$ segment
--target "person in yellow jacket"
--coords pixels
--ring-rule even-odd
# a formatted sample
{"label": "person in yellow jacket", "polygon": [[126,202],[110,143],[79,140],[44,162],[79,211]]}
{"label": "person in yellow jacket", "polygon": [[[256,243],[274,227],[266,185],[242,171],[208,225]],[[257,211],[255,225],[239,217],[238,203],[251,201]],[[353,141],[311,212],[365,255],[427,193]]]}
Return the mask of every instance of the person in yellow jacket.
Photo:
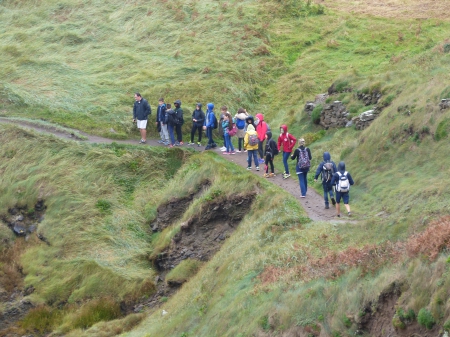
{"label": "person in yellow jacket", "polygon": [[255,130],[255,128],[252,124],[248,124],[246,133],[244,137],[244,149],[246,149],[248,154],[248,165],[247,170],[251,170],[252,162],[252,157],[253,157],[257,172],[259,169],[258,151],[259,141],[257,133]]}

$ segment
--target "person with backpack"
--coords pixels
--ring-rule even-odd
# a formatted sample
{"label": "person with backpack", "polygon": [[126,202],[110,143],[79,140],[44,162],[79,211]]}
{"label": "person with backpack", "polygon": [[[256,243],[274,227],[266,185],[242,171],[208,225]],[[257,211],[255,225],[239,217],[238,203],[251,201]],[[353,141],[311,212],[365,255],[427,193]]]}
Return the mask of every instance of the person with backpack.
{"label": "person with backpack", "polygon": [[195,109],[192,114],[192,119],[193,123],[191,131],[191,141],[187,144],[190,145],[194,145],[194,137],[197,130],[198,130],[198,140],[197,144],[199,148],[201,145],[202,135],[203,131],[203,127],[205,120],[205,115],[203,111],[202,110],[202,105],[201,103],[197,103]]}
{"label": "person with backpack", "polygon": [[225,110],[227,111],[224,114],[224,118],[222,122],[222,127],[224,134],[226,151],[222,152],[222,154],[227,155],[232,155],[236,154],[236,153],[233,146],[230,134],[230,131],[233,125],[232,115],[228,112],[226,107],[225,106],[221,108],[222,111]]}
{"label": "person with backpack", "polygon": [[243,147],[244,140],[246,129],[245,131],[246,123],[246,118],[249,116],[244,108],[239,108],[234,118],[235,118],[236,124],[237,130],[238,128],[236,135],[238,139],[238,150],[235,151],[239,153],[244,150]]}
{"label": "person with backpack", "polygon": [[165,123],[166,109],[166,105],[164,102],[164,98],[160,98],[158,101],[158,106],[156,116],[156,122],[157,128],[161,138],[161,139],[157,142],[161,144],[168,145],[169,143],[169,135],[167,127],[167,124]]}
{"label": "person with backpack", "polygon": [[175,128],[177,136],[177,140],[175,144],[176,146],[183,145],[182,136],[182,125],[184,124],[183,111],[181,108],[181,101],[177,99],[174,103],[175,109],[174,108],[175,118]]}
{"label": "person with backpack", "polygon": [[335,163],[331,160],[331,156],[329,152],[323,152],[323,160],[318,166],[314,178],[314,182],[316,182],[319,175],[321,175],[321,177],[324,194],[325,209],[329,209],[328,193],[329,194],[333,207],[336,203],[334,197],[333,190],[333,186],[331,182],[333,176],[337,171]]}
{"label": "person with backpack", "polygon": [[251,170],[252,163],[252,159],[253,157],[254,161],[256,167],[256,171],[259,171],[259,164],[257,152],[259,141],[257,133],[255,130],[254,126],[252,124],[248,124],[246,133],[244,137],[244,148],[247,150],[248,154],[248,160],[247,158],[248,165],[247,170]]}
{"label": "person with backpack", "polygon": [[220,117],[218,121],[218,132],[223,141],[223,146],[219,150],[223,152],[226,151],[226,147],[225,140],[224,131],[222,125],[223,119],[224,121],[226,110],[228,109],[223,110],[221,109]]}
{"label": "person with backpack", "polygon": [[139,129],[141,138],[139,144],[146,144],[146,129],[148,117],[151,113],[151,108],[147,100],[142,97],[140,93],[136,92],[134,96],[135,100],[133,107],[133,122],[137,123],[137,128]]}
{"label": "person with backpack", "polygon": [[[275,141],[273,140],[271,131],[267,131],[266,134],[265,158],[265,172],[264,177],[268,178],[271,177],[275,177],[274,170],[273,160],[275,156],[275,155],[279,154],[277,145]],[[268,172],[269,166],[270,164],[271,172],[270,175]]]}
{"label": "person with backpack", "polygon": [[203,128],[205,129],[207,138],[208,138],[208,142],[206,147],[205,150],[208,150],[217,147],[216,143],[214,143],[213,136],[213,130],[217,128],[218,124],[218,122],[214,113],[214,104],[212,103],[208,103],[207,106],[207,110],[205,118],[204,126]]}
{"label": "person with backpack", "polygon": [[175,111],[171,109],[171,105],[169,102],[166,106],[166,122],[168,130],[169,136],[169,147],[171,148],[176,145],[175,144],[175,139],[174,135],[175,123],[176,118],[175,115]]}
{"label": "person with backpack", "polygon": [[307,174],[310,168],[310,162],[312,158],[311,153],[309,148],[305,147],[305,141],[302,137],[299,140],[299,147],[295,150],[293,155],[291,157],[292,160],[296,160],[297,163],[296,168],[296,173],[298,177],[299,181],[301,194],[301,198],[305,198],[307,190]]}
{"label": "person with backpack", "polygon": [[266,132],[269,131],[267,123],[264,121],[264,117],[263,114],[259,113],[254,117],[256,117],[258,122],[255,129],[258,135],[259,140],[258,151],[260,157],[259,162],[260,164],[265,162],[264,161],[263,157],[264,155],[264,150],[263,152],[264,147],[264,143],[266,136]]}
{"label": "person with backpack", "polygon": [[280,130],[280,135],[278,139],[278,141],[277,148],[279,152],[282,146],[283,148],[283,157],[282,157],[285,170],[283,173],[283,178],[286,179],[290,177],[288,162],[288,159],[296,143],[296,138],[290,134],[288,133],[288,129],[286,125],[281,125]]}
{"label": "person with backpack", "polygon": [[337,212],[336,216],[340,218],[340,202],[342,197],[344,202],[344,206],[347,208],[348,216],[351,216],[351,212],[349,204],[349,194],[350,186],[355,184],[349,172],[347,172],[345,168],[345,164],[342,160],[338,165],[337,172],[332,176],[331,184],[335,186],[336,196],[336,212]]}

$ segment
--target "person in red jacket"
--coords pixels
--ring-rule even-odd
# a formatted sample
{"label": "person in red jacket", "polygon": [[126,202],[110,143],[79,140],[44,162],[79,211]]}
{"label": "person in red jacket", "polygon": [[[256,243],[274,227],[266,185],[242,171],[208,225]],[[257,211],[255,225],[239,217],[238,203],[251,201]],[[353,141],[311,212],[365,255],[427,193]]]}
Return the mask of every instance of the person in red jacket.
{"label": "person in red jacket", "polygon": [[259,113],[255,116],[257,121],[256,126],[256,131],[259,139],[258,152],[260,159],[259,158],[259,163],[264,163],[264,150],[263,152],[264,147],[264,143],[267,131],[270,131],[267,124],[264,120],[263,114]]}
{"label": "person in red jacket", "polygon": [[283,178],[286,179],[290,177],[288,162],[288,158],[289,158],[293,148],[295,147],[296,142],[296,138],[290,134],[288,133],[288,129],[286,125],[281,125],[280,130],[281,133],[278,139],[278,150],[280,151],[281,147],[283,147],[283,163],[285,168],[285,172],[283,174]]}

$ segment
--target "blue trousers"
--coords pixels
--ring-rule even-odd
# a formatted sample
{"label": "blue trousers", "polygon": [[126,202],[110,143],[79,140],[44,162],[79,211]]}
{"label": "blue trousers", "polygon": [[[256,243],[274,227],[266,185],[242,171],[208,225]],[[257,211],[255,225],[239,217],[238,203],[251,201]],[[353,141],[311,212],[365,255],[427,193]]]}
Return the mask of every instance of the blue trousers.
{"label": "blue trousers", "polygon": [[307,188],[307,172],[299,171],[301,172],[297,172],[298,177],[299,181],[300,188],[301,194],[301,196],[306,196]]}
{"label": "blue trousers", "polygon": [[225,142],[226,151],[229,152],[234,152],[235,150],[232,143],[231,139],[231,135],[230,137],[229,134],[224,134]]}
{"label": "blue trousers", "polygon": [[288,152],[283,152],[283,157],[282,157],[285,170],[286,174],[289,174],[289,171],[288,160],[290,156],[290,153]]}
{"label": "blue trousers", "polygon": [[328,195],[329,193],[330,198],[332,198],[334,197],[333,190],[331,183],[331,180],[327,182],[323,181],[322,182],[323,189],[324,193],[324,199],[325,205],[329,205]]}
{"label": "blue trousers", "polygon": [[252,165],[252,156],[254,160],[254,162],[256,167],[259,167],[259,163],[258,156],[256,148],[255,150],[249,150],[247,151],[248,155],[248,167],[251,167]]}

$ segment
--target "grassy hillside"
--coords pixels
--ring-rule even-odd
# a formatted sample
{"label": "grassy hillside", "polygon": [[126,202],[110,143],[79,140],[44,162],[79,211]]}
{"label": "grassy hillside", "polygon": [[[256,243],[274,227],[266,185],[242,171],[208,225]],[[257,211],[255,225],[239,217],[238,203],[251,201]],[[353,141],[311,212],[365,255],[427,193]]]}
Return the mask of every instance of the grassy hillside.
{"label": "grassy hillside", "polygon": [[[385,313],[386,324],[401,335],[407,326],[422,334],[429,327],[435,335],[450,328],[448,241],[449,235],[447,183],[449,112],[438,108],[439,100],[450,97],[448,64],[450,60],[449,21],[443,13],[447,2],[383,1],[379,7],[359,1],[329,1],[319,4],[294,1],[109,1],[24,1],[0,0],[0,115],[37,119],[110,137],[123,138],[135,137],[130,120],[134,91],[140,91],[154,106],[161,95],[169,102],[179,98],[188,112],[199,101],[229,106],[231,112],[242,106],[252,113],[263,112],[276,136],[278,124],[287,123],[295,136],[305,136],[313,153],[313,167],[320,162],[322,151],[329,151],[336,162],[343,159],[356,182],[350,197],[357,221],[345,224],[333,222],[309,223],[298,203],[276,188],[213,154],[197,154],[181,149],[172,150],[74,144],[4,126],[0,130],[1,179],[0,214],[7,215],[10,208],[20,207],[32,213],[37,200],[45,200],[46,213],[37,230],[42,239],[15,240],[4,223],[0,232],[4,247],[0,263],[2,281],[14,276],[20,289],[35,287],[29,298],[37,306],[21,321],[17,331],[92,336],[110,336],[123,333],[127,336],[285,336],[305,335],[342,336],[353,335],[367,319],[377,320],[385,298],[392,298],[394,312]],[[184,223],[196,218],[211,203],[227,204],[236,195],[257,194],[240,225],[211,260],[190,270],[190,279],[173,298],[165,298],[159,309],[123,317],[119,303],[131,304],[155,294],[155,270],[149,261],[169,246]],[[342,100],[352,117],[371,108],[357,99],[357,93],[381,92],[382,114],[368,129],[359,132],[352,128],[322,131],[303,111],[304,104],[333,84],[342,89],[327,100]],[[159,207],[172,199],[195,195],[194,201],[163,231],[153,234],[148,226],[157,216]],[[364,327],[366,334],[381,332]],[[16,265],[23,267],[24,281],[21,275]]]}

